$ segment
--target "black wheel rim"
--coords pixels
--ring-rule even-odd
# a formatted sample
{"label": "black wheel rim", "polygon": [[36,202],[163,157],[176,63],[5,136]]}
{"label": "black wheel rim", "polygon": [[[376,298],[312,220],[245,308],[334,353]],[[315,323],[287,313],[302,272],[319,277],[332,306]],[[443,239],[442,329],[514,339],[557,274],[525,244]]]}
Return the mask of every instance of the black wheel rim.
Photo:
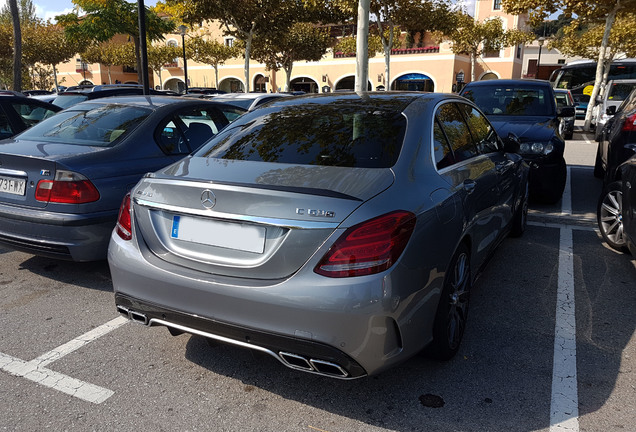
{"label": "black wheel rim", "polygon": [[599,221],[600,228],[607,239],[619,247],[625,244],[625,240],[623,231],[622,214],[622,192],[619,190],[612,190],[606,194],[601,205]]}
{"label": "black wheel rim", "polygon": [[462,338],[466,323],[469,296],[470,280],[469,259],[467,253],[461,253],[457,259],[453,271],[453,278],[450,285],[449,302],[449,307],[447,323],[447,335],[449,347],[455,350],[459,345]]}

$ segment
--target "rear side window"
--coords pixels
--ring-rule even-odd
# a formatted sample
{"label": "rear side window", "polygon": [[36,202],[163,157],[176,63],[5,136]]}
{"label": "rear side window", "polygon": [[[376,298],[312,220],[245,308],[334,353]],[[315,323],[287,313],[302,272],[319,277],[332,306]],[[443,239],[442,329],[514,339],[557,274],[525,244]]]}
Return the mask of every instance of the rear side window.
{"label": "rear side window", "polygon": [[611,86],[608,90],[608,95],[607,99],[614,101],[622,101],[626,99],[634,88],[636,88],[636,83],[616,83]]}
{"label": "rear side window", "polygon": [[436,116],[440,123],[442,129],[450,144],[454,154],[456,162],[461,162],[477,155],[478,151],[474,144],[467,124],[455,103],[447,103],[440,106],[437,111]]}
{"label": "rear side window", "polygon": [[207,141],[229,122],[225,115],[216,109],[196,108],[184,111],[171,115],[159,129],[158,136],[158,141],[159,145],[166,154],[188,154],[197,149]]}
{"label": "rear side window", "polygon": [[434,138],[433,147],[436,166],[438,171],[455,163],[454,155],[451,150],[450,145],[440,125],[439,121],[435,118],[433,132]]}
{"label": "rear side window", "polygon": [[55,114],[57,112],[35,104],[17,103],[12,103],[11,106],[16,112],[23,120],[26,126],[29,127]]}
{"label": "rear side window", "polygon": [[406,119],[397,108],[384,105],[376,106],[372,103],[344,104],[335,102],[326,104],[313,103],[301,105],[281,106],[274,110],[260,109],[247,120],[222,132],[200,151],[197,156],[226,159],[272,162],[292,164],[374,168],[385,168],[393,166],[397,160],[403,143],[406,126]]}

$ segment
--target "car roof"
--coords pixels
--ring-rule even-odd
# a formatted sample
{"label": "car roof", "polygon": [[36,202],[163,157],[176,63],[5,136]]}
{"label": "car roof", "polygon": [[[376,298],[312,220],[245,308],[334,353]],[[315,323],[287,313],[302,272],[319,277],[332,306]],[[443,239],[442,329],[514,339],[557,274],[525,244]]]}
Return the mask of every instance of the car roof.
{"label": "car roof", "polygon": [[476,81],[470,82],[465,86],[493,86],[499,85],[503,86],[520,85],[546,86],[551,87],[551,85],[548,81],[536,79],[499,79],[495,80]]}
{"label": "car roof", "polygon": [[225,94],[219,94],[218,96],[214,96],[214,99],[257,99],[264,97],[286,97],[291,96],[290,94],[278,93],[227,93]]}
{"label": "car roof", "polygon": [[87,104],[101,104],[105,105],[110,104],[117,104],[143,106],[151,108],[155,108],[162,106],[179,103],[200,104],[214,103],[213,99],[207,100],[177,96],[173,96],[153,95],[149,96],[137,95],[125,95],[121,96],[117,96],[94,99],[83,101],[66,109],[70,110],[76,107]]}
{"label": "car roof", "polygon": [[[31,97],[8,94],[0,94],[0,100],[15,102],[19,102],[29,104],[29,103],[36,104],[43,106],[49,106],[53,109],[61,109],[58,106],[45,101],[40,100],[36,96]],[[49,96],[47,95],[41,95],[44,96]]]}

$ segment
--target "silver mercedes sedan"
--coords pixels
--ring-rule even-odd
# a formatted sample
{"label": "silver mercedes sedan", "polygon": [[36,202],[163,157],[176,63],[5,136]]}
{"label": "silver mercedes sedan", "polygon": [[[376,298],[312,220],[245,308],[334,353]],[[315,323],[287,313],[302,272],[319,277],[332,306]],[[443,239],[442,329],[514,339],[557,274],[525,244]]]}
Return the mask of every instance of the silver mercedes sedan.
{"label": "silver mercedes sedan", "polygon": [[528,167],[517,153],[519,142],[509,137],[502,141],[484,115],[470,101],[450,94],[381,92],[375,93],[341,93],[281,99],[241,117],[188,157],[142,179],[122,202],[118,223],[111,237],[109,256],[117,310],[131,320],[150,326],[167,326],[173,335],[185,332],[264,352],[294,369],[345,380],[375,374],[428,348],[439,359],[449,359],[458,351],[466,324],[470,291],[476,276],[497,245],[509,234],[520,236],[526,227]]}

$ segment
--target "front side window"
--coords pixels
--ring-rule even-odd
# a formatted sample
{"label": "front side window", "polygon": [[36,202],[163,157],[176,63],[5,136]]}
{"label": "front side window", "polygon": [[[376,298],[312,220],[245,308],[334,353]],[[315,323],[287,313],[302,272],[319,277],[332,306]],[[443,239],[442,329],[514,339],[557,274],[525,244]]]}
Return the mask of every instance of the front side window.
{"label": "front side window", "polygon": [[474,144],[467,124],[462,114],[455,103],[446,103],[438,108],[436,115],[446,136],[451,146],[454,155],[457,162],[463,161],[471,158],[477,155],[478,151]]}
{"label": "front side window", "polygon": [[485,117],[475,108],[467,104],[457,104],[465,116],[472,136],[479,153],[483,154],[487,153],[496,152],[501,150],[498,137],[494,129]]}
{"label": "front side window", "polygon": [[47,142],[59,142],[77,145],[96,146],[111,146],[117,140],[131,131],[150,115],[151,110],[143,108],[118,105],[100,105],[87,104],[79,109],[72,109],[61,111],[56,115],[33,126],[20,135],[22,139]]}

